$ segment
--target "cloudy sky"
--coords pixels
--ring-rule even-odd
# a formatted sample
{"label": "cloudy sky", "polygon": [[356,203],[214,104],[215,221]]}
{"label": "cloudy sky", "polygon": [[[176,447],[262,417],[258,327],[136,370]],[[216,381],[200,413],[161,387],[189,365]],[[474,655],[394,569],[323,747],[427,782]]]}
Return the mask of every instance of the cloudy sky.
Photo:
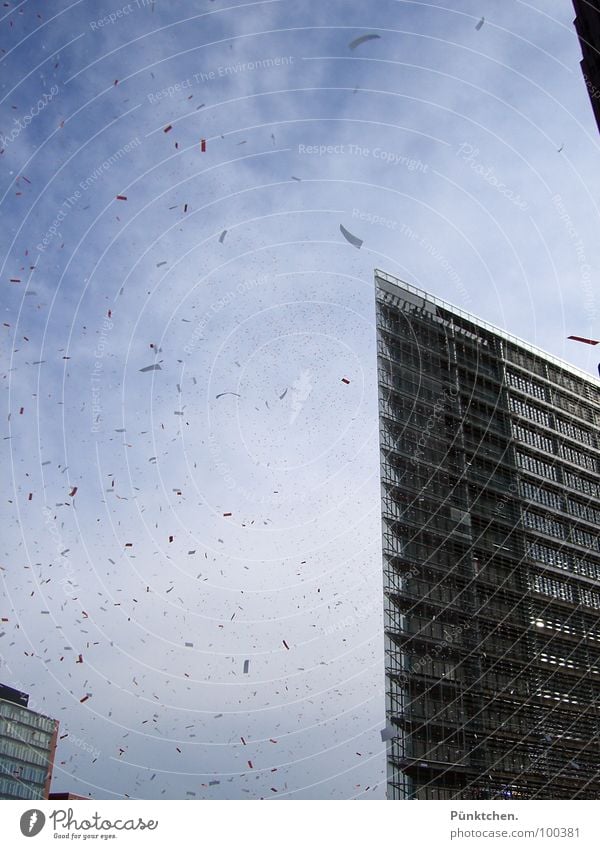
{"label": "cloudy sky", "polygon": [[215,2],[47,3],[5,3],[0,16],[1,103],[0,126],[3,431],[0,681],[30,692],[32,706],[62,723],[53,788],[101,798],[384,798],[385,783],[383,654],[373,269],[386,270],[594,374],[595,349],[565,340],[568,335],[596,336],[600,330],[597,278],[600,267],[598,133],[579,65],[580,53],[568,0],[421,2]]}

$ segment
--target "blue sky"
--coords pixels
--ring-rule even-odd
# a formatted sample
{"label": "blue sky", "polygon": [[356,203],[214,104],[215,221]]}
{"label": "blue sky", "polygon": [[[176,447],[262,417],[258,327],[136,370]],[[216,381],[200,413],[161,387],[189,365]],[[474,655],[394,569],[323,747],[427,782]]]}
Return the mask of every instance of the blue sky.
{"label": "blue sky", "polygon": [[[4,8],[0,19],[2,250],[5,498],[2,507],[0,680],[29,692],[35,707],[62,722],[54,787],[98,798],[383,798],[385,774],[382,616],[373,269],[379,267],[596,374],[595,350],[566,340],[567,335],[598,336],[598,134],[580,68],[571,4],[554,0],[452,3],[382,2],[373,7],[350,2],[170,3],[91,4],[22,3]],[[359,250],[343,239],[340,224],[364,242]],[[381,36],[351,49],[348,43],[367,32]]]}

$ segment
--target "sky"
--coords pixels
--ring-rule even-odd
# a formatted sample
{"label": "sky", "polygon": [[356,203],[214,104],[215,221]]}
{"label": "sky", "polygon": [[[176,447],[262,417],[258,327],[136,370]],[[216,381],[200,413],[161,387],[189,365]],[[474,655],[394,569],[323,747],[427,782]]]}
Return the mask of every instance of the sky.
{"label": "sky", "polygon": [[383,799],[385,790],[383,615],[374,289],[374,268],[380,268],[596,375],[595,348],[567,340],[570,334],[596,338],[600,330],[597,277],[600,268],[598,134],[582,72],[570,1],[426,2],[207,2],[5,3],[0,13],[0,160],[3,422],[0,581],[0,682],[30,693],[30,706],[61,721],[53,788],[99,799]]}

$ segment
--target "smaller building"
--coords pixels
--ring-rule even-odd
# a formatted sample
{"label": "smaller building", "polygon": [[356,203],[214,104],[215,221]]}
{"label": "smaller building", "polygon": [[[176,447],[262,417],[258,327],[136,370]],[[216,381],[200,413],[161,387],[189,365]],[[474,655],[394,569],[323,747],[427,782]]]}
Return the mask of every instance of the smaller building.
{"label": "smaller building", "polygon": [[78,800],[85,800],[89,801],[91,797],[85,797],[67,792],[59,792],[55,793],[49,793],[49,800],[57,801]]}
{"label": "smaller building", "polygon": [[0,799],[48,799],[54,759],[58,736],[58,721],[31,710],[28,706],[29,698],[27,694],[0,683]]}

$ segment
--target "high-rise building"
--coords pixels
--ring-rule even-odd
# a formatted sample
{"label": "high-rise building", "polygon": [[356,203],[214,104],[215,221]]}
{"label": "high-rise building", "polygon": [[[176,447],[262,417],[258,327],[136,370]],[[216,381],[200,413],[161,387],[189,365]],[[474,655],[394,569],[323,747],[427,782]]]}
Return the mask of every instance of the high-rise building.
{"label": "high-rise building", "polygon": [[600,382],[557,359],[381,271],[375,271],[376,284],[385,618],[387,724],[388,797],[394,799],[599,799],[600,790]]}
{"label": "high-rise building", "polygon": [[28,706],[29,695],[4,685],[0,685],[0,799],[48,799],[58,732],[58,721],[31,710]]}
{"label": "high-rise building", "polygon": [[600,0],[572,0],[576,12],[575,25],[583,55],[581,66],[584,78],[598,127],[600,130]]}

